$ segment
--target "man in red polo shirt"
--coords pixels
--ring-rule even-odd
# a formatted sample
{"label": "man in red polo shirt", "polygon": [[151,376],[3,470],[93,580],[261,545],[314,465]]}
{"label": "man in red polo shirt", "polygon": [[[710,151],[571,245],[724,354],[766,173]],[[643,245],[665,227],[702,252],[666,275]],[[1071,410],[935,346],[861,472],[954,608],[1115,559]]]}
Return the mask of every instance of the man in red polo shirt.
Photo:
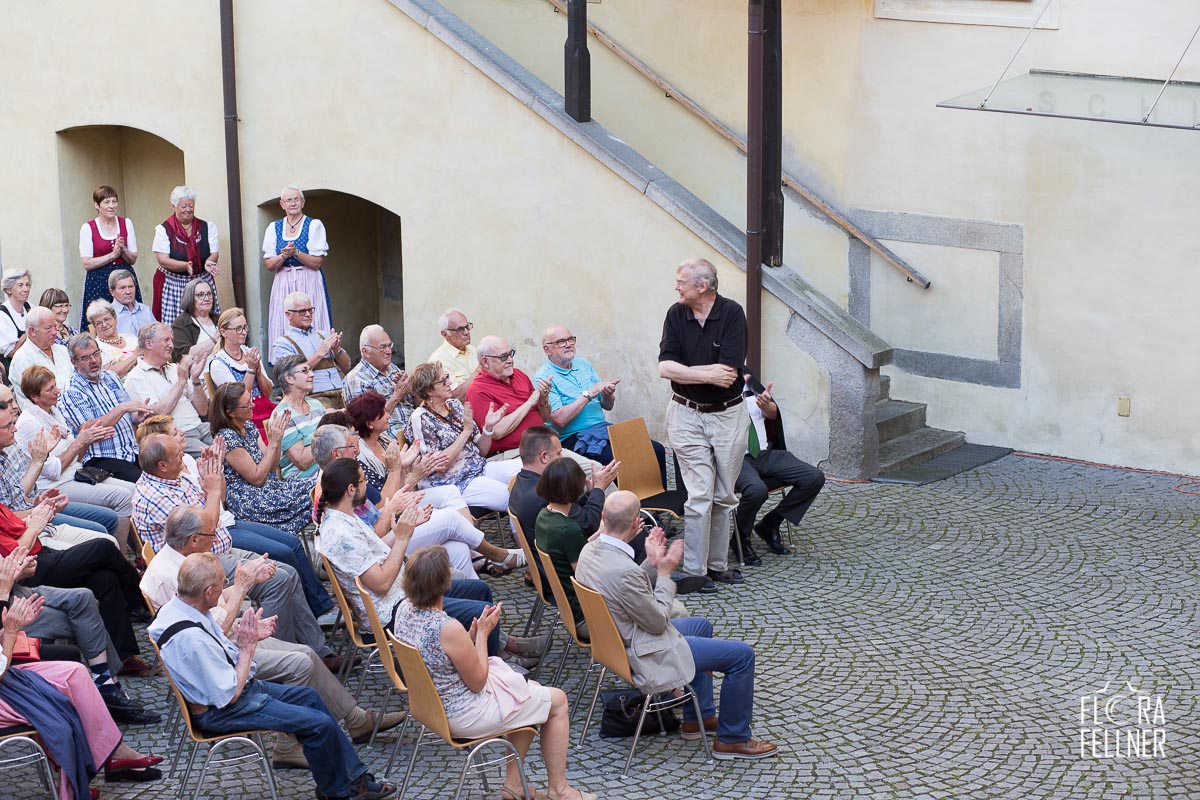
{"label": "man in red polo shirt", "polygon": [[[515,351],[504,338],[488,335],[478,344],[479,372],[467,390],[467,398],[477,425],[483,431],[487,410],[491,407],[508,409],[492,433],[490,451],[484,455],[506,459],[518,457],[521,435],[530,427],[543,424],[551,418],[549,398],[552,383],[549,378],[543,380],[535,387],[528,375],[514,366]],[[564,449],[562,455],[577,461],[589,476],[595,462]]]}

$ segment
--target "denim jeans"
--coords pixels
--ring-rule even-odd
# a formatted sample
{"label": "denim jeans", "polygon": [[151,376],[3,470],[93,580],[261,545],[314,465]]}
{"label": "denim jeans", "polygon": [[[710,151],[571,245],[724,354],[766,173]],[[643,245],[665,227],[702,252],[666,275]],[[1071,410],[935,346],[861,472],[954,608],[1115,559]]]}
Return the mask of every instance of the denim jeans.
{"label": "denim jeans", "polygon": [[[753,713],[755,654],[753,648],[744,642],[712,638],[713,630],[711,622],[704,618],[689,617],[670,620],[675,628],[686,637],[695,662],[696,674],[691,686],[697,693],[702,714],[705,719],[718,716],[717,739],[723,742],[736,743],[751,739],[750,723]],[[712,671],[724,673],[719,716],[714,703]],[[694,721],[695,714],[691,703],[683,704],[684,720]]]}
{"label": "denim jeans", "polygon": [[265,553],[273,560],[293,567],[298,574],[309,607],[315,617],[319,617],[334,608],[334,602],[318,578],[299,538],[265,524],[239,519],[229,530],[234,547],[261,555]]}
{"label": "denim jeans", "polygon": [[202,730],[212,733],[225,733],[260,729],[280,731],[294,735],[302,746],[317,787],[325,796],[349,796],[351,783],[366,773],[367,769],[358,757],[350,741],[338,726],[323,702],[314,690],[306,687],[285,686],[267,681],[253,680],[247,684],[238,700],[225,708],[210,710],[194,717],[195,724]]}
{"label": "denim jeans", "polygon": [[51,524],[60,525],[69,525],[115,536],[118,522],[118,515],[110,509],[100,506],[86,503],[68,502],[61,512],[57,513],[53,519]]}

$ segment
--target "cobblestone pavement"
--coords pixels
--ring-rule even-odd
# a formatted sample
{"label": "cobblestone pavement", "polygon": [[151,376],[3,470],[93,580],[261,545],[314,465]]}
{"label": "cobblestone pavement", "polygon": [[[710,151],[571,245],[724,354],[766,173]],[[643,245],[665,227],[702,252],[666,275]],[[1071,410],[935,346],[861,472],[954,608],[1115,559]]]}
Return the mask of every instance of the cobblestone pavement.
{"label": "cobblestone pavement", "polygon": [[[781,757],[755,764],[705,763],[695,744],[672,737],[650,737],[641,744],[628,780],[619,775],[629,740],[602,740],[593,732],[583,748],[572,742],[570,776],[576,784],[605,798],[1200,798],[1200,735],[1197,731],[1197,598],[1196,497],[1172,491],[1179,479],[1011,456],[953,478],[923,487],[830,483],[794,536],[795,556],[764,555],[764,566],[747,570],[747,583],[710,597],[688,596],[689,607],[714,619],[718,634],[749,640],[759,652],[754,735],[781,744]],[[1130,727],[1129,682],[1151,697],[1145,727],[1165,730],[1159,757],[1104,758],[1102,752],[1080,754],[1081,696],[1109,688],[1115,722],[1092,723],[1088,712],[1086,728]],[[450,797],[461,760],[447,746],[424,748],[410,798]],[[266,797],[265,785],[242,767],[212,779],[206,798]],[[515,574],[495,584],[511,628],[519,627],[530,602]],[[104,785],[105,798],[173,798],[176,783]],[[130,727],[126,734],[134,747],[170,755],[169,735],[157,727]],[[164,711],[164,682],[159,678],[128,681],[131,692]],[[282,797],[313,797],[307,772],[279,772]],[[35,797],[34,787],[9,769],[0,797]],[[381,772],[392,744],[359,749],[372,768]],[[563,688],[574,691],[585,661],[569,661]],[[544,768],[535,746],[530,763],[536,785],[544,786]],[[372,678],[365,702],[379,702],[382,683]],[[485,792],[477,779],[467,779],[471,797],[500,796]],[[1155,719],[1154,695],[1161,696],[1162,718]],[[398,783],[403,773],[399,765],[389,776]]]}

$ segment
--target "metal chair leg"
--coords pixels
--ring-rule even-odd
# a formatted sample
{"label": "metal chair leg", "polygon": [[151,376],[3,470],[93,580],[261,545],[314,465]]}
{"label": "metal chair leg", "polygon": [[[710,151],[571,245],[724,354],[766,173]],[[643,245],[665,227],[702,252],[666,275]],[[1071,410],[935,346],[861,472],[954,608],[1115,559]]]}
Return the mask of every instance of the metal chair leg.
{"label": "metal chair leg", "polygon": [[183,800],[184,795],[186,788],[194,763],[199,747],[198,743],[192,741],[192,750],[185,768],[184,774],[180,781],[178,795],[179,800]]}
{"label": "metal chair leg", "polygon": [[704,724],[700,705],[698,695],[693,686],[689,684],[687,688],[690,693],[694,709],[700,730],[700,738],[707,762],[712,763],[713,759],[711,749],[704,728]]}
{"label": "metal chair leg", "polygon": [[384,777],[390,774],[401,745],[404,739],[409,723],[412,719],[411,715],[406,715],[404,721],[401,726],[400,730],[388,761],[383,773]]}
{"label": "metal chair leg", "polygon": [[277,786],[275,780],[274,772],[268,756],[264,742],[260,733],[255,733],[252,737],[260,752],[261,761],[270,792],[272,800],[278,800]]}
{"label": "metal chair leg", "polygon": [[373,745],[377,736],[394,690],[394,686],[389,680],[387,688],[387,691],[378,711],[375,715],[376,719],[372,732],[367,744],[368,748]]}
{"label": "metal chair leg", "polygon": [[627,775],[631,765],[638,741],[640,737],[644,722],[646,717],[648,706],[651,700],[651,695],[647,694],[644,697],[642,708],[636,728],[631,746],[622,774],[623,777]]}
{"label": "metal chair leg", "polygon": [[600,695],[603,679],[607,670],[602,665],[597,679],[596,684],[592,699],[585,722],[580,734],[579,745],[582,745],[584,741],[591,722],[593,718],[595,706]]}
{"label": "metal chair leg", "polygon": [[412,754],[402,784],[398,798],[398,800],[402,800],[405,796],[416,763],[418,751],[422,741],[426,734],[427,728],[422,724],[421,728],[414,743]]}

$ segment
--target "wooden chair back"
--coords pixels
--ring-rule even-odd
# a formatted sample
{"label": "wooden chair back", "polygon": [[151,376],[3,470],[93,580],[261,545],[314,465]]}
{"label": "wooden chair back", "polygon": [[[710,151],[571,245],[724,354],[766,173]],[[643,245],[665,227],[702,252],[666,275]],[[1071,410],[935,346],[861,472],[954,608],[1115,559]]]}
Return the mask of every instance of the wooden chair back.
{"label": "wooden chair back", "polygon": [[544,605],[556,605],[551,599],[546,598],[543,583],[540,576],[540,572],[536,567],[538,560],[529,541],[525,535],[519,520],[510,510],[508,515],[517,541],[525,555],[526,561],[533,569],[533,582],[538,596]]}
{"label": "wooden chair back", "polygon": [[372,597],[362,583],[361,578],[355,578],[355,583],[363,603],[366,615],[370,623],[371,629],[376,641],[379,645],[379,658],[396,689],[402,692],[407,692],[407,687],[397,667],[394,657],[390,648],[386,646],[387,638],[387,633],[377,613]]}
{"label": "wooden chair back", "polygon": [[633,679],[625,645],[605,600],[601,594],[581,584],[572,576],[572,583],[576,593],[589,630],[592,659],[619,676],[632,685]]}
{"label": "wooden chair back", "polygon": [[590,649],[590,642],[579,637],[575,621],[568,598],[551,556],[535,545],[535,550],[542,564],[553,593],[560,616],[564,626],[579,647],[585,649]]}
{"label": "wooden chair back", "polygon": [[427,666],[418,650],[414,647],[398,639],[389,631],[387,640],[380,642],[381,650],[390,641],[395,661],[406,678],[410,715],[447,742],[458,746],[451,733],[444,706]]}
{"label": "wooden chair back", "polygon": [[144,561],[148,567],[155,556],[155,552],[150,544],[148,542],[141,545],[141,554]]}
{"label": "wooden chair back", "polygon": [[621,462],[620,473],[617,481],[620,489],[633,492],[640,500],[665,492],[658,464],[644,418],[639,417],[611,425],[608,429],[610,443],[614,459]]}
{"label": "wooden chair back", "polygon": [[[376,646],[365,641],[359,631],[356,623],[353,604],[349,600],[339,580],[332,564],[324,554],[319,554],[326,574],[329,578],[335,599],[340,609],[346,629],[352,643],[359,649],[370,650]],[[377,645],[383,648],[383,643],[377,639]]]}

